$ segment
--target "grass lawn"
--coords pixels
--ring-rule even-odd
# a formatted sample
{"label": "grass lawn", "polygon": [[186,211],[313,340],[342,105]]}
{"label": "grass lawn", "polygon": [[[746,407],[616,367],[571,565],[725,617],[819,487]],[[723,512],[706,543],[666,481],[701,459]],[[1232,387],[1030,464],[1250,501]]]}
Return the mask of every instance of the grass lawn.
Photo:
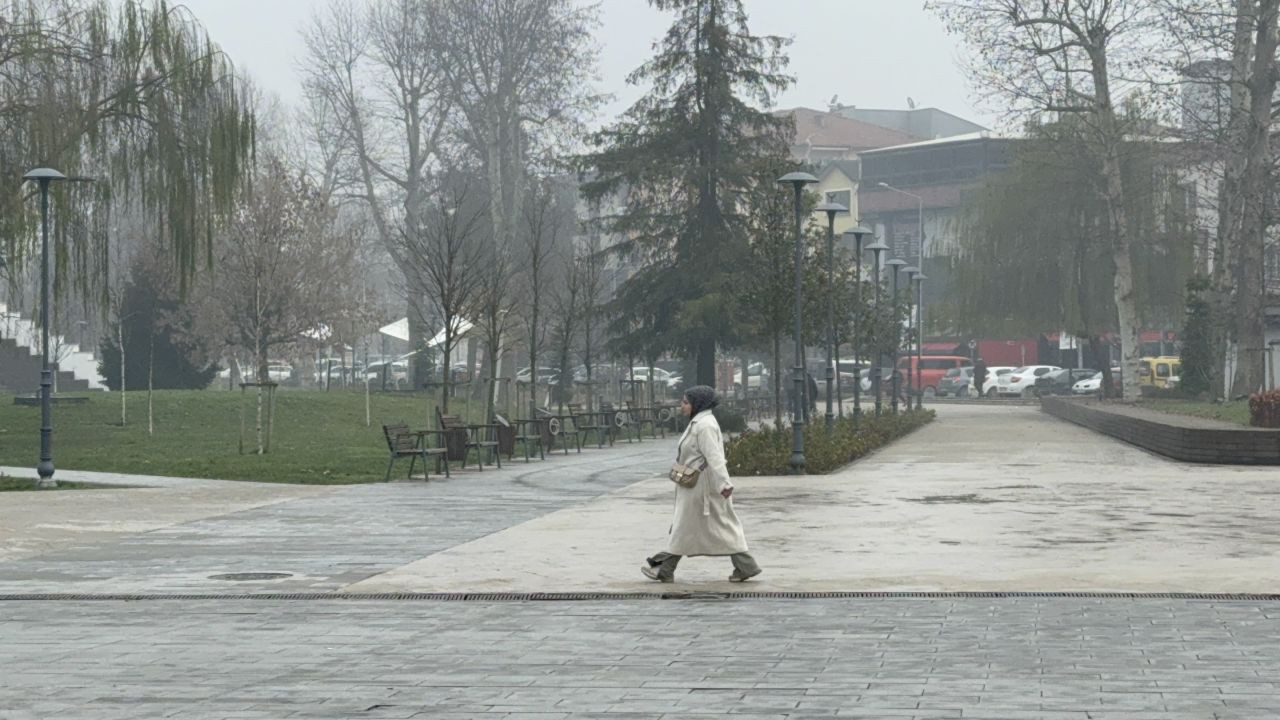
{"label": "grass lawn", "polygon": [[[277,393],[275,423],[269,455],[238,454],[241,393],[221,390],[155,392],[155,435],[147,436],[146,391],[127,393],[129,425],[121,427],[119,393],[91,393],[87,405],[54,405],[53,454],[56,468],[154,475],[311,484],[345,484],[383,481],[388,455],[380,424],[403,421],[413,428],[435,427],[434,410],[438,395],[395,393],[371,395],[371,426],[366,428],[364,392],[335,390],[327,392],[286,388]],[[34,467],[38,459],[40,407],[15,406],[11,395],[0,395],[0,465]],[[253,437],[253,395],[246,397],[246,452],[256,446]],[[407,460],[396,465],[397,473],[407,472]]]}
{"label": "grass lawn", "polygon": [[1250,414],[1247,400],[1218,403],[1189,400],[1159,399],[1144,399],[1139,402],[1142,407],[1164,412],[1220,420],[1246,426],[1250,426]]}

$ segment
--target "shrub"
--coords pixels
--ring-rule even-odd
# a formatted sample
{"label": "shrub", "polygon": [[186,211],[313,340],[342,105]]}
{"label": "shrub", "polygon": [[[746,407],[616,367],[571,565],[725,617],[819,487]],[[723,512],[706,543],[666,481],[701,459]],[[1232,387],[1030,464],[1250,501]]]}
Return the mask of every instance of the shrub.
{"label": "shrub", "polygon": [[[856,427],[853,418],[836,419],[831,433],[827,433],[821,420],[804,428],[806,471],[810,474],[825,474],[836,470],[933,420],[934,411],[926,410],[874,417],[864,417]],[[747,431],[725,445],[730,475],[784,475],[790,473],[792,430],[790,426],[775,427],[767,425],[761,429]]]}
{"label": "shrub", "polygon": [[1249,398],[1250,424],[1255,427],[1274,428],[1280,428],[1280,390],[1272,390],[1261,393],[1255,393]]}

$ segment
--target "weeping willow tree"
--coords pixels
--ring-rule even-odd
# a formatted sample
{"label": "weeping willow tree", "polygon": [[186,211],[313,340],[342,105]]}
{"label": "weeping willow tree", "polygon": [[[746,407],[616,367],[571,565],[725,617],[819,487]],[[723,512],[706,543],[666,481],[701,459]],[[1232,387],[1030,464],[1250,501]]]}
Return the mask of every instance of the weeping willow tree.
{"label": "weeping willow tree", "polygon": [[[175,260],[181,287],[202,262],[212,264],[212,231],[230,208],[253,145],[254,121],[230,63],[186,9],[157,2],[93,0],[4,0],[0,5],[0,248],[10,264],[20,268],[39,252],[39,207],[20,178],[30,168],[48,166],[72,177],[90,176],[94,184],[56,184],[51,201],[51,239],[54,255],[54,290],[60,297],[72,288],[84,300],[104,296],[113,234],[112,210],[127,207],[142,213]],[[17,293],[17,274],[10,281],[11,294]]]}
{"label": "weeping willow tree", "polygon": [[[961,252],[946,299],[958,330],[984,336],[1019,336],[1061,329],[1091,340],[1096,360],[1109,373],[1108,357],[1098,354],[1102,337],[1119,329],[1113,286],[1112,239],[1107,236],[1106,208],[1098,191],[1104,181],[1100,165],[1081,146],[1070,123],[1032,129],[1031,138],[1018,144],[1008,171],[992,178],[968,201],[961,232]],[[1193,265],[1194,237],[1187,192],[1175,173],[1182,149],[1175,144],[1148,140],[1126,143],[1121,156],[1126,192],[1126,217],[1133,242],[1134,285],[1140,322],[1147,328],[1180,326],[1183,309],[1182,292]]]}

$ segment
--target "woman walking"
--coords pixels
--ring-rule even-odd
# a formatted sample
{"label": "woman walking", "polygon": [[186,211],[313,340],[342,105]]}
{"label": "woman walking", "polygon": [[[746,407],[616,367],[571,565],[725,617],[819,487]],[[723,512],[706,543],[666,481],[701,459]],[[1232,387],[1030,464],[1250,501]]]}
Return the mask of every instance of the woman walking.
{"label": "woman walking", "polygon": [[719,404],[715,390],[707,386],[695,386],[687,390],[681,400],[681,412],[691,419],[681,438],[677,453],[677,464],[700,471],[693,487],[676,486],[675,510],[667,550],[649,558],[641,570],[646,577],[662,582],[673,582],[676,567],[682,556],[729,556],[734,569],[729,578],[730,582],[742,582],[759,574],[761,569],[749,553],[743,530],[734,510],[731,498],[733,487],[728,474],[720,428],[711,410]]}

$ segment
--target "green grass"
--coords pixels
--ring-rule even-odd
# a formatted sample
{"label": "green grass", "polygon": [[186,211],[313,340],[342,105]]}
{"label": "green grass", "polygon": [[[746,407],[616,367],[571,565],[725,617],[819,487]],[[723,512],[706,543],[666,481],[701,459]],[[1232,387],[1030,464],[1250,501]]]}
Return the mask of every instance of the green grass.
{"label": "green grass", "polygon": [[1250,414],[1247,400],[1218,403],[1190,400],[1158,399],[1143,399],[1140,403],[1141,407],[1163,412],[1219,420],[1245,426],[1250,426]]}
{"label": "green grass", "polygon": [[[151,475],[312,484],[345,484],[383,481],[388,456],[381,423],[405,422],[412,428],[435,427],[434,410],[438,395],[398,393],[374,394],[371,399],[371,426],[366,428],[364,392],[284,389],[277,393],[275,423],[269,455],[248,454],[256,447],[253,432],[254,396],[246,396],[246,455],[238,454],[241,393],[221,390],[155,392],[155,435],[147,435],[146,392],[127,393],[129,425],[120,427],[120,394],[91,392],[87,405],[54,405],[53,457],[57,468]],[[11,395],[0,395],[0,465],[34,466],[38,458],[40,414],[39,407],[14,406]],[[396,472],[408,471],[403,461],[397,464]],[[457,413],[464,408],[460,401],[450,409]]]}

